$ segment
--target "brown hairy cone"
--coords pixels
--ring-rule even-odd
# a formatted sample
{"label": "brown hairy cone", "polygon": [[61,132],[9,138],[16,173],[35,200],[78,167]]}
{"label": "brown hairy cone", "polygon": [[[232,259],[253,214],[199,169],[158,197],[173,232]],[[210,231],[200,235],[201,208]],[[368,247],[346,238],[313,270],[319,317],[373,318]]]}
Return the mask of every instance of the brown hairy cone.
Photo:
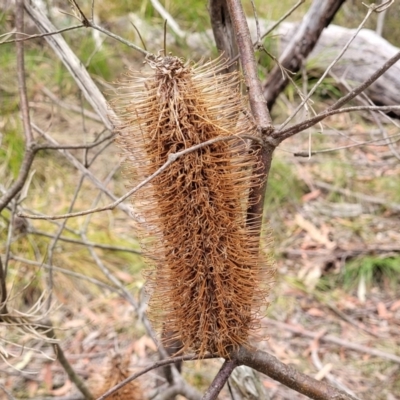
{"label": "brown hairy cone", "polygon": [[[110,360],[109,366],[103,375],[100,386],[97,384],[92,391],[96,399],[118,384],[129,377],[129,368],[130,360],[129,356],[123,357],[119,354],[115,354]],[[107,400],[143,400],[145,397],[143,392],[138,382],[136,381],[131,381],[113,394],[107,397]]]}
{"label": "brown hairy cone", "polygon": [[[227,141],[219,141],[182,156],[135,195],[134,202],[136,216],[141,226],[141,244],[152,268],[147,274],[150,291],[150,317],[157,329],[175,333],[169,340],[180,340],[183,345],[182,353],[189,350],[201,355],[212,352],[228,358],[230,350],[246,343],[250,334],[258,327],[260,307],[267,305],[268,285],[266,281],[272,270],[262,262],[259,249],[259,226],[246,220],[249,191],[256,185],[252,172],[256,165],[256,154],[249,152],[249,146],[241,137]],[[120,119],[117,123],[118,143],[123,150],[126,160],[126,173],[132,185],[136,185],[152,174],[167,161],[169,155],[214,138],[255,134],[255,128],[245,112],[246,105],[239,91],[240,76],[236,73],[220,74],[227,66],[220,58],[202,66],[192,65],[172,56],[153,56],[145,61],[151,70],[128,73],[128,80],[119,84],[118,96],[112,105]]]}

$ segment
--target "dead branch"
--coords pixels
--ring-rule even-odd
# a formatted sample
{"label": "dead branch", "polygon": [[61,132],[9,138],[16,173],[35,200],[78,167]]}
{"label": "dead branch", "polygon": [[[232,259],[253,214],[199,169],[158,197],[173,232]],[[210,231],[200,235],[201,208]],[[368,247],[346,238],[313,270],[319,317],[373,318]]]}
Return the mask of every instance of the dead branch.
{"label": "dead branch", "polygon": [[[58,240],[70,243],[72,243],[84,246],[88,246],[101,249],[113,251],[119,251],[126,252],[138,255],[141,255],[141,252],[133,249],[129,247],[116,246],[98,243],[90,242],[85,242],[78,239],[74,239],[69,237],[64,236],[60,236]],[[45,237],[52,238],[55,236],[43,231],[28,229],[27,232],[28,234],[44,236]]]}
{"label": "dead branch", "polygon": [[[78,170],[85,174],[93,183],[97,187],[111,199],[115,201],[118,199],[109,189],[107,189],[104,185],[94,174],[79,161],[69,152],[63,149],[58,149],[58,153],[59,152]],[[33,128],[43,136],[47,139],[47,141],[56,145],[60,145],[57,141],[48,134],[38,127],[32,123]],[[128,205],[122,203],[117,205],[124,213],[130,216],[131,211]]]}
{"label": "dead branch", "polygon": [[[253,46],[245,15],[240,0],[228,1],[228,6],[235,33],[240,59],[244,74],[246,85],[248,90],[249,100],[253,118],[262,137],[265,138],[272,136],[273,130],[272,122],[263,95],[260,81],[258,77],[257,65],[255,59]],[[258,188],[254,188],[250,193],[249,204],[252,204],[248,211],[249,221],[255,225],[261,226],[260,222],[262,218],[267,180],[272,160],[272,156],[275,149],[274,145],[266,141],[265,146],[261,150],[259,145],[252,144],[253,150],[259,150],[258,161],[258,166],[253,172],[254,176],[260,176],[260,184]]]}
{"label": "dead branch", "polygon": [[318,40],[324,28],[329,25],[336,13],[344,2],[344,0],[330,0],[322,2],[318,0],[314,0],[310,8],[302,21],[300,27],[296,27],[294,36],[279,59],[279,65],[276,65],[270,73],[268,79],[263,88],[263,92],[269,108],[272,108],[278,96],[284,89],[289,82],[288,78],[282,75],[281,67],[293,73],[298,72]]}
{"label": "dead branch", "polygon": [[[44,38],[66,67],[77,84],[82,91],[86,99],[100,117],[104,125],[112,132],[113,126],[108,117],[114,113],[108,108],[107,103],[103,95],[97,87],[80,61],[67,44],[61,35],[49,35]],[[37,8],[28,2],[24,2],[25,9],[39,29],[43,33],[50,33],[56,31],[56,29],[45,15]]]}
{"label": "dead branch", "polygon": [[12,39],[0,42],[0,45],[8,43],[13,43],[22,42],[38,38],[41,38],[47,36],[54,35],[58,34],[77,29],[84,27],[84,25],[83,24],[79,24],[73,26],[53,31],[54,32],[43,33],[39,34],[29,35],[19,38]]}
{"label": "dead branch", "polygon": [[[20,107],[21,111],[24,130],[26,146],[29,146],[33,140],[33,136],[30,124],[29,106],[28,104],[26,84],[26,78],[24,58],[24,43],[21,41],[16,42],[17,75],[18,77],[18,84],[20,99]],[[17,39],[23,34],[24,28],[24,0],[17,0],[16,7],[16,28],[18,32]]]}
{"label": "dead branch", "polygon": [[236,367],[238,365],[235,359],[230,360],[225,360],[225,361],[209,388],[207,390],[201,400],[215,400],[218,396],[223,387],[228,380],[232,372]]}
{"label": "dead branch", "polygon": [[315,400],[357,400],[356,398],[323,382],[315,380],[315,379],[299,372],[294,368],[283,363],[273,356],[263,351],[255,349],[247,349],[242,347],[232,355],[239,363],[250,367],[280,382],[290,388]]}
{"label": "dead branch", "polygon": [[281,130],[295,117],[300,110],[304,107],[320,85],[331,70],[338,62],[346,52],[351,44],[358,35],[360,31],[367,21],[371,15],[373,11],[373,7],[369,7],[366,15],[362,21],[349,39],[341,49],[337,55],[327,67],[312,88],[302,100],[300,104],[296,108],[280,127]]}
{"label": "dead branch", "polygon": [[26,264],[36,266],[39,268],[53,269],[55,271],[61,272],[61,273],[72,276],[79,279],[84,280],[98,286],[109,290],[115,292],[119,292],[121,291],[117,288],[104,283],[104,282],[98,280],[76,272],[66,269],[58,267],[54,265],[50,265],[46,263],[33,261],[31,260],[16,256],[11,254],[10,259]]}
{"label": "dead branch", "polygon": [[37,150],[35,143],[31,142],[29,146],[26,147],[24,155],[17,179],[14,183],[6,192],[0,199],[0,213],[10,202],[20,191],[23,187],[29,175],[30,170]]}
{"label": "dead branch", "polygon": [[[61,347],[57,342],[53,342],[52,344],[54,351],[55,355],[67,374],[70,380],[75,384],[78,389],[83,395],[86,400],[94,400],[94,398],[84,383],[76,373],[67,359]],[[48,322],[48,326],[45,327],[45,332],[46,336],[53,341],[57,339],[53,327]]]}
{"label": "dead branch", "polygon": [[7,297],[6,276],[6,272],[3,266],[2,261],[0,256],[0,289],[1,291],[0,296],[1,294],[0,303],[0,321],[2,321],[2,315],[7,314],[8,314],[7,305]]}
{"label": "dead branch", "polygon": [[52,91],[45,87],[42,87],[41,89],[43,93],[53,101],[58,106],[77,113],[82,115],[87,118],[89,118],[93,120],[98,122],[102,122],[101,118],[97,114],[90,111],[74,104],[70,104],[62,100],[55,95]]}
{"label": "dead branch", "polygon": [[[319,359],[318,352],[318,347],[314,346],[311,351],[311,358],[313,362],[315,367],[319,370],[320,377],[325,377],[330,383],[351,395],[356,398],[358,398],[355,394],[329,372],[326,372],[330,370],[329,369],[324,371],[324,367]],[[327,364],[325,367],[333,366],[332,365],[332,364]]]}
{"label": "dead branch", "polygon": [[0,213],[18,193],[23,187],[29,175],[30,170],[34,159],[37,152],[41,150],[50,149],[56,149],[62,151],[66,149],[75,149],[92,148],[100,144],[109,139],[113,135],[110,135],[91,144],[71,145],[61,145],[57,143],[40,145],[32,141],[26,148],[24,156],[17,180],[13,184],[0,199]]}
{"label": "dead branch", "polygon": [[303,4],[304,4],[305,0],[300,0],[290,9],[277,21],[272,24],[273,25],[269,27],[267,31],[263,33],[260,39],[264,39],[266,37],[271,33],[287,18],[298,8]]}

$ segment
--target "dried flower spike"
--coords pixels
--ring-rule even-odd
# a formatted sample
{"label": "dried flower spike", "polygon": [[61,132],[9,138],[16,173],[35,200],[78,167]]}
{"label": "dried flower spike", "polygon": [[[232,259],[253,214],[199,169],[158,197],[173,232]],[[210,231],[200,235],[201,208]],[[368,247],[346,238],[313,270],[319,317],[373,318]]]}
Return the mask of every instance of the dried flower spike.
{"label": "dried flower spike", "polygon": [[[115,354],[110,358],[108,367],[102,374],[98,374],[97,379],[93,379],[92,386],[92,391],[96,399],[97,398],[103,395],[108,391],[129,377],[129,370],[130,358],[129,354],[123,356],[120,354]],[[107,400],[143,400],[145,397],[142,389],[140,385],[137,381],[131,381],[116,392],[108,396],[107,395]]]}
{"label": "dried flower spike", "polygon": [[247,214],[249,193],[256,184],[252,172],[256,165],[255,154],[250,152],[247,143],[238,136],[254,134],[255,128],[244,112],[245,104],[239,90],[240,77],[238,73],[220,74],[227,66],[220,58],[202,66],[192,65],[172,56],[155,56],[145,60],[151,70],[129,73],[127,81],[120,83],[113,107],[120,119],[117,127],[119,144],[126,158],[126,173],[132,185],[139,183],[159,169],[168,159],[169,155],[216,138],[228,138],[203,147],[180,157],[134,197],[134,206],[141,224],[141,242],[152,268],[146,276],[151,290],[150,316],[156,327],[174,333],[170,340],[179,339],[183,345],[182,351],[193,351],[200,355],[213,351],[227,358],[230,350],[246,343],[258,324],[260,306],[265,305],[269,287],[264,282],[268,271],[259,254],[259,226],[255,226]]}

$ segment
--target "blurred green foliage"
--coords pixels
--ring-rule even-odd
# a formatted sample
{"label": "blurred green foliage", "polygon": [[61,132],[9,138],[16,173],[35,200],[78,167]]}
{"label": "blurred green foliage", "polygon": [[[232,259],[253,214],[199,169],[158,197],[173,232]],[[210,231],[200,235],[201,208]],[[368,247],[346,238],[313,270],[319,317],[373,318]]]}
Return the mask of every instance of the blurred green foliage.
{"label": "blurred green foliage", "polygon": [[375,285],[380,285],[383,289],[388,288],[395,289],[400,281],[400,256],[389,257],[368,256],[352,260],[346,263],[342,276],[342,280],[345,288],[348,290],[357,287],[360,283],[362,279],[368,289]]}

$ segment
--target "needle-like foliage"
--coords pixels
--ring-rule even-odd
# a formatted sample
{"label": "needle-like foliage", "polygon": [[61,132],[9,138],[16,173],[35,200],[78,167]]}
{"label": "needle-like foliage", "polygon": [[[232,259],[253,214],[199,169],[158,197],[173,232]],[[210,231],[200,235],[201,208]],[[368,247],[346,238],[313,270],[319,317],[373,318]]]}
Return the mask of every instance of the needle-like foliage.
{"label": "needle-like foliage", "polygon": [[240,78],[238,73],[220,74],[227,66],[221,59],[209,62],[202,66],[192,65],[172,56],[159,56],[146,59],[149,69],[128,74],[128,79],[119,84],[118,95],[113,105],[118,117],[118,141],[126,159],[126,172],[132,185],[139,183],[159,169],[168,159],[169,155],[215,138],[237,136],[233,139],[215,142],[180,157],[134,197],[135,214],[141,226],[140,235],[149,264],[154,267],[147,273],[148,283],[151,290],[150,315],[157,328],[174,333],[170,340],[181,340],[184,352],[190,350],[202,355],[208,352],[215,352],[227,358],[233,348],[247,343],[249,334],[255,331],[258,324],[260,307],[266,305],[268,269],[259,250],[259,227],[247,213],[249,193],[260,180],[252,174],[256,166],[256,155],[240,135],[255,135],[254,122],[247,116],[245,100],[240,93]]}

